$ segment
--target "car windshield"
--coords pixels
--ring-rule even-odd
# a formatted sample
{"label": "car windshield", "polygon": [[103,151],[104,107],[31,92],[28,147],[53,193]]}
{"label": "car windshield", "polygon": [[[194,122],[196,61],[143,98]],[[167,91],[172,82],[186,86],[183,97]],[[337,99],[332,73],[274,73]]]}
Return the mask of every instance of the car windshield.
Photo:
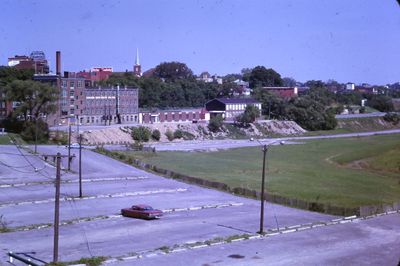
{"label": "car windshield", "polygon": [[143,207],[142,210],[153,210],[153,208],[149,206],[145,207]]}

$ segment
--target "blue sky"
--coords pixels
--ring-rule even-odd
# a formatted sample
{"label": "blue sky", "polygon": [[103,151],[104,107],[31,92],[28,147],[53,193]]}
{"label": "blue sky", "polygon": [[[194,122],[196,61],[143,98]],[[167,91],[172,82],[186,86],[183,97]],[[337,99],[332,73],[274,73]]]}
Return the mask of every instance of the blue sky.
{"label": "blue sky", "polygon": [[150,1],[122,0],[117,1],[69,0],[36,1],[22,0],[0,0],[0,65],[6,65],[8,56],[28,54],[34,50],[42,50],[46,53],[51,69],[55,72],[55,50],[62,51],[62,71],[77,71],[97,66],[111,66],[116,71],[132,70],[137,48],[139,48],[142,69],[146,70],[162,62],[171,61],[185,62],[196,74],[206,71],[215,74],[239,73],[242,68],[262,65],[274,69],[284,77],[292,77],[299,81],[335,79],[340,82],[386,84],[400,81],[400,7],[395,0],[230,0],[203,1],[181,0]]}

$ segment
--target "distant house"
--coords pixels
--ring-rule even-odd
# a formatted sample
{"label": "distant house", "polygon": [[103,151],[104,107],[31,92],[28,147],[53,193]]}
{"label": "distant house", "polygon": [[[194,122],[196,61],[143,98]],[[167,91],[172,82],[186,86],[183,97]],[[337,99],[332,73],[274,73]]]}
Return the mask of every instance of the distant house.
{"label": "distant house", "polygon": [[346,84],[345,89],[349,91],[354,91],[355,87],[355,84],[350,82]]}
{"label": "distant house", "polygon": [[222,78],[215,75],[211,76],[209,72],[205,71],[204,72],[203,71],[197,79],[196,77],[196,80],[205,82],[206,83],[215,82],[219,84],[222,84],[223,82]]}
{"label": "distant house", "polygon": [[252,91],[249,86],[249,82],[244,81],[239,79],[238,79],[234,81],[232,81],[236,84],[236,88],[234,90],[233,95],[236,96],[242,96],[240,95],[250,96]]}
{"label": "distant house", "polygon": [[257,106],[260,111],[261,116],[261,102],[251,98],[217,98],[207,102],[205,105],[206,110],[210,113],[210,117],[220,114],[225,120],[232,121],[239,115],[243,114],[245,110],[248,105]]}
{"label": "distant house", "polygon": [[379,93],[378,89],[377,89],[373,87],[367,86],[369,87],[365,86],[356,86],[355,89],[355,91],[362,93],[369,94],[379,94]]}
{"label": "distant house", "polygon": [[281,97],[286,99],[296,97],[298,96],[298,87],[263,87],[263,89],[268,91]]}

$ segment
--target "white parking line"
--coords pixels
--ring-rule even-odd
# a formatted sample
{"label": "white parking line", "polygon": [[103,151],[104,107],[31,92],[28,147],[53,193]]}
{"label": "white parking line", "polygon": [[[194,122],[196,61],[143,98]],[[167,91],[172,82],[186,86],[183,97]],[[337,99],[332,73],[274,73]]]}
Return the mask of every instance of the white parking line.
{"label": "white parking line", "polygon": [[[113,181],[117,181],[136,180],[140,180],[149,179],[149,177],[139,176],[137,177],[122,177],[108,178],[88,179],[82,179],[82,182],[86,183],[87,182],[96,182]],[[2,184],[1,183],[0,188],[19,187],[24,186],[45,185],[50,184],[54,184],[54,182],[46,181],[41,181],[43,182],[37,181],[39,182],[30,182],[20,183]],[[60,183],[77,183],[80,181],[78,180],[65,180]]]}
{"label": "white parking line", "polygon": [[[70,200],[78,201],[95,199],[108,198],[117,198],[135,196],[148,195],[152,194],[169,193],[184,192],[188,190],[185,188],[178,188],[176,189],[164,189],[149,191],[144,191],[130,192],[110,194],[104,194],[92,196],[88,196],[81,198],[65,197],[60,199],[60,202],[62,202]],[[52,198],[51,199],[39,200],[28,201],[16,202],[1,204],[0,203],[0,207],[19,206],[21,205],[36,204],[50,203],[56,201],[54,200],[56,199]]]}

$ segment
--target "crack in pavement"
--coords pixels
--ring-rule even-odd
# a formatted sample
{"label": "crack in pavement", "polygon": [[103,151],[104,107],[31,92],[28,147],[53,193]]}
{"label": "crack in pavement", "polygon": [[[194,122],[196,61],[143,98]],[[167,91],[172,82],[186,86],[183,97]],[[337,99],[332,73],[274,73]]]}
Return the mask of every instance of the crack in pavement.
{"label": "crack in pavement", "polygon": [[[192,207],[182,208],[177,208],[163,209],[162,212],[165,213],[202,210],[214,208],[221,208],[241,206],[245,203],[239,203],[235,202],[233,203],[223,203],[211,205],[204,205]],[[124,217],[120,214],[114,214],[110,215],[102,215],[89,217],[77,218],[79,219],[65,220],[60,222],[60,225],[63,226],[76,224],[84,222],[88,222],[100,220],[114,219]],[[48,228],[54,225],[51,223],[44,223],[42,224],[30,225],[11,228],[7,228],[11,231],[8,232],[26,231],[42,229]]]}
{"label": "crack in pavement", "polygon": [[[88,179],[82,179],[82,182],[86,183],[91,182],[96,182],[113,181],[117,181],[136,180],[140,180],[149,179],[149,177],[139,176],[137,177],[124,177],[108,178]],[[27,186],[41,185],[54,184],[54,182],[50,181],[42,181],[40,182],[34,182],[18,183],[2,184],[1,183],[0,188],[5,188]],[[63,180],[65,181],[61,181],[61,183],[77,183],[80,181],[78,180]]]}
{"label": "crack in pavement", "polygon": [[[106,198],[117,198],[134,196],[145,195],[157,194],[164,193],[168,193],[185,192],[189,189],[185,188],[179,188],[175,189],[165,189],[149,191],[144,191],[130,192],[110,194],[105,194],[93,196],[85,196],[81,198],[69,197],[69,196],[61,198],[60,197],[60,202],[64,202],[70,200],[78,201],[85,200],[97,199]],[[2,204],[0,204],[0,207],[19,206],[21,205],[36,204],[50,203],[56,201],[54,200],[56,199],[52,198],[51,199],[37,200],[29,201],[13,202]]]}

